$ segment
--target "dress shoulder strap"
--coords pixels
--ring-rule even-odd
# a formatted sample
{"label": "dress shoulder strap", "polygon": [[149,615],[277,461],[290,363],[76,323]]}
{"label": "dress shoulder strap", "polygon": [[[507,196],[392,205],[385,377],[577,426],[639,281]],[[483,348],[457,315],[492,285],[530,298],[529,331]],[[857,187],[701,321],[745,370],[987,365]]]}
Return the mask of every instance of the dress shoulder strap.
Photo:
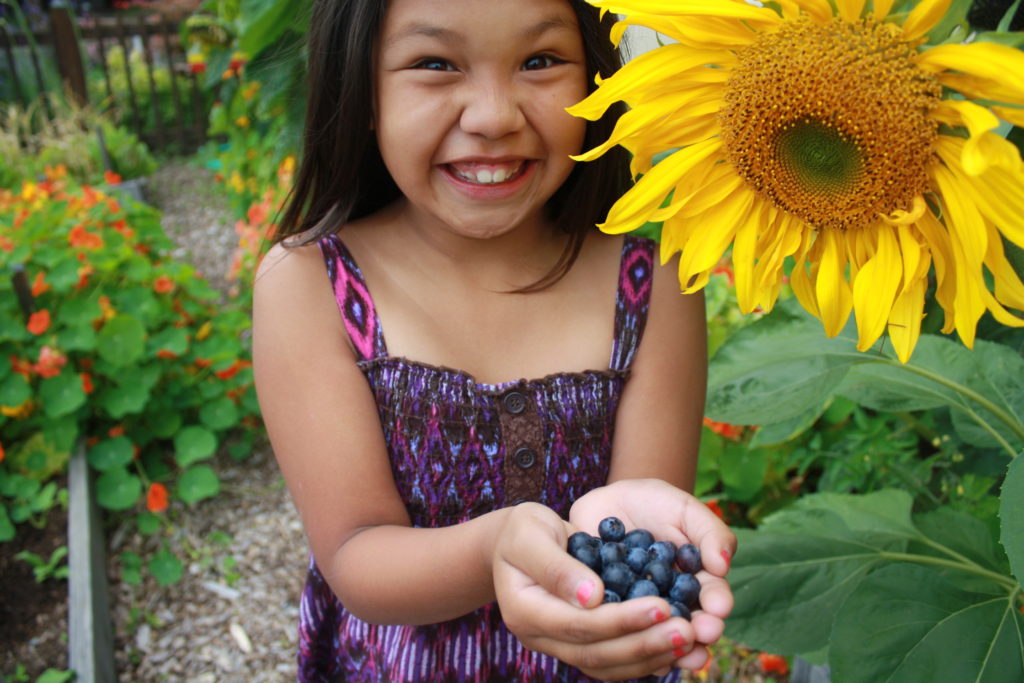
{"label": "dress shoulder strap", "polygon": [[319,239],[319,244],[343,322],[359,361],[386,356],[387,352],[379,319],[372,299],[367,288],[364,276],[348,250],[338,235],[332,234]]}
{"label": "dress shoulder strap", "polygon": [[613,346],[610,366],[612,370],[625,371],[630,367],[642,337],[647,317],[651,292],[654,263],[654,244],[652,240],[635,236],[626,236],[623,244],[616,303]]}

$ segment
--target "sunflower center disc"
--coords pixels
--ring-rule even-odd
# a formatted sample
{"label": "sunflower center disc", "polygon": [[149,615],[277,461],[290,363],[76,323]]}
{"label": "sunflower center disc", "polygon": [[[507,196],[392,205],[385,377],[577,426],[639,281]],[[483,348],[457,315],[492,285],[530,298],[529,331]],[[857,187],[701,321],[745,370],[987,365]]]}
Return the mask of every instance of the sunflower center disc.
{"label": "sunflower center disc", "polygon": [[879,215],[910,208],[913,198],[925,190],[938,127],[928,116],[942,94],[938,82],[914,64],[915,46],[902,40],[898,26],[869,19],[849,23],[838,18],[823,26],[805,20],[793,21],[738,52],[739,61],[726,85],[725,103],[720,116],[725,154],[741,176],[763,197],[817,228],[856,229],[876,221]]}

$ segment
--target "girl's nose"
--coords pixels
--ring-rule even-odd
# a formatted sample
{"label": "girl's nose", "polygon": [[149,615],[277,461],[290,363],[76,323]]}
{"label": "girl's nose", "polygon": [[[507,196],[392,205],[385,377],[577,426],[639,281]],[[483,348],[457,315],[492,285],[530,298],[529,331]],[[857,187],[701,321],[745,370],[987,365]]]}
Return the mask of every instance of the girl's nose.
{"label": "girl's nose", "polygon": [[463,131],[490,139],[498,139],[521,129],[525,123],[525,116],[514,88],[507,84],[491,82],[475,88],[467,89],[460,120],[460,125]]}

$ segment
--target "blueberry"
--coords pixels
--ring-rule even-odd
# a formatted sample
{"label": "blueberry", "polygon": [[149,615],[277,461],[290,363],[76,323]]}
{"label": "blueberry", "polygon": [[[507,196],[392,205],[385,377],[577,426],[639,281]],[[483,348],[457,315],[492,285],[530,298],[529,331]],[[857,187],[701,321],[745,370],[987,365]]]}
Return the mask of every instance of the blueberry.
{"label": "blueberry", "polygon": [[650,596],[659,596],[658,588],[652,581],[645,579],[638,579],[629,589],[626,596],[626,600]]}
{"label": "blueberry", "polygon": [[613,562],[606,565],[601,573],[601,578],[604,583],[606,589],[614,592],[620,596],[626,596],[630,587],[635,580],[635,576],[628,566],[620,562]]}
{"label": "blueberry", "polygon": [[677,552],[675,544],[670,541],[658,541],[651,544],[648,549],[648,554],[649,560],[657,560],[662,561],[670,565],[675,562]]}
{"label": "blueberry", "polygon": [[601,540],[608,542],[618,542],[622,541],[625,535],[625,527],[622,521],[615,517],[609,517],[602,520],[599,524],[598,530]]}
{"label": "blueberry", "polygon": [[635,574],[640,574],[647,563],[647,553],[644,548],[636,547],[632,547],[627,550],[624,562]]}
{"label": "blueberry", "polygon": [[679,602],[671,601],[669,602],[670,608],[670,615],[674,617],[681,617],[687,620],[691,620],[691,610],[684,604]]}
{"label": "blueberry", "polygon": [[666,596],[673,584],[673,579],[672,570],[669,564],[660,560],[653,560],[647,563],[640,574],[641,578],[647,579],[654,583],[658,590],[659,595]]}
{"label": "blueberry", "polygon": [[603,603],[616,603],[621,602],[621,598],[619,594],[614,591],[606,589],[604,592],[604,596]]}
{"label": "blueberry", "polygon": [[655,540],[651,532],[644,529],[634,529],[626,534],[622,541],[627,547],[639,547],[646,551]]}
{"label": "blueberry", "polygon": [[567,549],[570,555],[575,555],[576,550],[582,546],[591,546],[598,547],[600,544],[600,539],[596,538],[585,532],[580,531],[572,534],[569,538],[567,544]]}
{"label": "blueberry", "polygon": [[671,587],[668,596],[670,601],[679,602],[691,607],[698,602],[700,587],[700,583],[693,574],[683,573],[678,576]]}
{"label": "blueberry", "polygon": [[599,552],[604,566],[613,562],[623,562],[626,554],[626,548],[622,543],[614,542],[605,542],[600,548]]}
{"label": "blueberry", "polygon": [[588,545],[582,545],[571,555],[578,560],[597,573],[601,573],[602,565],[601,558],[597,547]]}
{"label": "blueberry", "polygon": [[702,568],[701,557],[699,548],[692,544],[684,544],[677,549],[676,556],[676,560],[681,570],[686,573],[695,574],[699,572]]}

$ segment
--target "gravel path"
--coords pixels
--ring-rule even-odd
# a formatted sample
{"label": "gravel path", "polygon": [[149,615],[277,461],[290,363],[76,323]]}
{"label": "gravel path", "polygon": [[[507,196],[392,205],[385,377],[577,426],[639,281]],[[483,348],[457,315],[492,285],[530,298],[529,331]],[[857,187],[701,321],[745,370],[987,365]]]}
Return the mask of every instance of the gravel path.
{"label": "gravel path", "polygon": [[[191,683],[248,683],[294,681],[298,600],[305,573],[307,546],[298,518],[268,446],[262,443],[250,457],[238,463],[223,455],[217,464],[223,490],[217,497],[188,507],[176,501],[166,514],[170,523],[165,531],[143,538],[129,522],[108,534],[108,558],[118,680],[133,683],[152,681],[187,681]],[[147,181],[146,200],[163,210],[163,227],[179,247],[177,257],[190,260],[213,285],[223,291],[228,285],[224,278],[237,238],[233,228],[234,218],[215,189],[211,172],[190,165],[169,163]],[[182,580],[168,587],[161,587],[145,571],[143,583],[134,585],[122,582],[121,553],[130,552],[144,554],[164,544],[187,563]]]}

